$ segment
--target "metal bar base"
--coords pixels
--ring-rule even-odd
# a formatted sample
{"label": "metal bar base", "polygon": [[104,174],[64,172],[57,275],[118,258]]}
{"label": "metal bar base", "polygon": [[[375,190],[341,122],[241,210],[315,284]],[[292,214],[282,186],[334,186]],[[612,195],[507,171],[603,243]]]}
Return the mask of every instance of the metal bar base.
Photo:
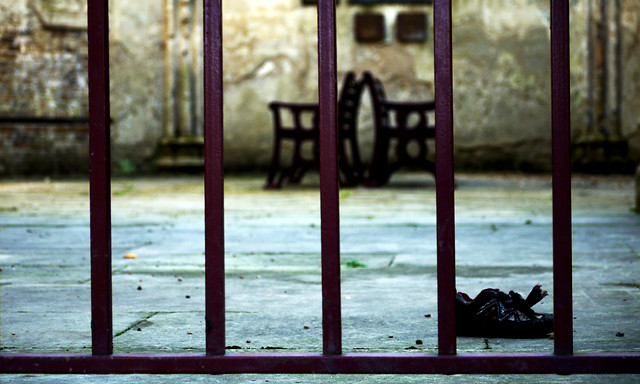
{"label": "metal bar base", "polygon": [[236,374],[240,373],[289,374],[339,373],[348,374],[514,374],[601,374],[640,373],[640,353],[607,353],[561,356],[537,353],[489,354],[460,354],[455,356],[415,353],[358,353],[335,356],[307,353],[242,353],[217,356],[198,354],[119,354],[107,356],[94,356],[87,354],[63,354],[49,353],[45,354],[0,354],[0,373],[83,374],[104,374],[108,373],[123,374],[135,373],[150,374]]}

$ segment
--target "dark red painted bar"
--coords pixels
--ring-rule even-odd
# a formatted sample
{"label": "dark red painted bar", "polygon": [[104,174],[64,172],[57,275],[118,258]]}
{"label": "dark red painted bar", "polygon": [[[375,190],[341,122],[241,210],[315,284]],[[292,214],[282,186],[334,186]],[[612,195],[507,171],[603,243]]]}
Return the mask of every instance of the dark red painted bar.
{"label": "dark red painted bar", "polygon": [[437,226],[437,269],[438,291],[438,343],[439,353],[445,355],[456,354],[455,314],[455,246],[454,189],[453,158],[453,97],[451,0],[434,0],[434,44],[435,66],[435,90],[436,166]]}
{"label": "dark red painted bar", "polygon": [[293,374],[316,373],[334,374],[339,373],[398,374],[454,374],[458,373],[491,374],[497,373],[544,374],[609,373],[640,373],[640,355],[620,353],[559,356],[547,354],[525,353],[512,354],[484,353],[451,356],[411,353],[402,354],[394,353],[347,354],[338,356],[330,356],[318,354],[238,353],[221,356],[210,356],[198,354],[131,354],[104,356],[94,356],[83,354],[0,354],[0,373],[72,373],[76,374],[125,373],[203,374],[242,373],[289,373]]}
{"label": "dark red painted bar", "polygon": [[561,355],[573,353],[572,298],[572,271],[571,194],[570,145],[570,122],[569,31],[569,2],[565,0],[551,0],[551,71],[552,93],[552,117],[553,205],[553,243],[554,287],[555,353]]}
{"label": "dark red painted bar", "polygon": [[206,308],[205,312],[206,342],[206,353],[212,355],[223,355],[225,351],[225,274],[224,255],[225,251],[224,236],[224,183],[223,160],[223,92],[222,47],[222,0],[204,0],[204,128],[205,150],[205,270]]}
{"label": "dark red painted bar", "polygon": [[337,82],[336,59],[336,17],[335,0],[318,0],[318,25],[319,109],[320,142],[321,220],[322,268],[323,351],[326,355],[338,355],[342,353],[342,342],[340,282],[339,191],[337,157]]}
{"label": "dark red painted bar", "polygon": [[90,152],[90,202],[91,262],[92,352],[96,355],[107,355],[113,352],[111,254],[110,137],[109,55],[108,40],[108,0],[90,0],[88,4],[89,94]]}

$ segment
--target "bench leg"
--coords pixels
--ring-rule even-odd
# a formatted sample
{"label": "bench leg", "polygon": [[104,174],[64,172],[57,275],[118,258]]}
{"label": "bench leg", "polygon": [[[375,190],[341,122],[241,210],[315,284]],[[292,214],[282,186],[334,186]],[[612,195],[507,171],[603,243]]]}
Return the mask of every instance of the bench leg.
{"label": "bench leg", "polygon": [[388,153],[390,141],[388,137],[383,137],[379,135],[376,139],[372,158],[364,185],[370,187],[377,187],[382,186],[388,182],[390,174],[388,163]]}
{"label": "bench leg", "polygon": [[281,188],[282,180],[282,175],[276,183],[277,176],[280,171],[280,158],[281,142],[281,138],[276,135],[274,142],[272,158],[268,174],[267,181],[264,187],[266,189],[277,189]]}

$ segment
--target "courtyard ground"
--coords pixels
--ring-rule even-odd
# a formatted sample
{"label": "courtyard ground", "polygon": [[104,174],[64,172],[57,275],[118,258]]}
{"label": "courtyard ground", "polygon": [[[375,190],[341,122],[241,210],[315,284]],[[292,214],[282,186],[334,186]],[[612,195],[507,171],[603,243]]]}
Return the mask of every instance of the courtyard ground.
{"label": "courtyard ground", "polygon": [[[437,353],[436,250],[435,183],[423,174],[396,175],[388,186],[379,189],[357,188],[341,190],[342,307],[344,352]],[[262,190],[263,177],[228,176],[225,180],[227,346],[234,352],[322,352],[319,195],[317,179],[310,177],[300,186],[274,191]],[[202,177],[118,178],[112,185],[113,300],[114,352],[204,352],[204,192]],[[3,353],[28,352],[90,352],[89,186],[87,180],[48,180],[0,181],[0,347]],[[640,352],[640,215],[633,213],[634,195],[633,177],[614,177],[574,176],[573,183],[573,268],[574,344],[576,352]],[[457,288],[473,296],[486,286],[526,293],[537,283],[553,293],[552,262],[551,180],[548,176],[456,174],[456,238]],[[357,375],[124,375],[0,375],[0,383],[173,383],[294,383],[553,382],[609,382],[612,375],[536,376],[483,375],[421,376]],[[553,339],[515,340],[459,337],[458,352],[553,352]],[[553,294],[534,307],[538,312],[552,312]],[[615,376],[618,383],[640,381],[638,375]]]}

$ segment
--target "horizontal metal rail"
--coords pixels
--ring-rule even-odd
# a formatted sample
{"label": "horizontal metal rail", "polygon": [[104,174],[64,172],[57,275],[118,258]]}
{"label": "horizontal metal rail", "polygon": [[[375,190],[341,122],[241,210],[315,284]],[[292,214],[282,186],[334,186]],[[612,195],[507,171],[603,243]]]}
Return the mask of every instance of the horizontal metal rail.
{"label": "horizontal metal rail", "polygon": [[336,21],[334,0],[318,0],[318,26],[321,174],[323,337],[323,353],[225,353],[224,234],[222,76],[222,0],[204,0],[205,140],[205,172],[206,344],[205,353],[155,354],[113,354],[111,276],[111,237],[108,30],[108,0],[89,0],[89,48],[91,187],[91,230],[92,354],[46,353],[0,353],[0,373],[146,373],[199,374],[248,373],[319,373],[444,374],[464,373],[483,374],[503,373],[538,374],[611,373],[640,373],[640,353],[607,353],[573,354],[571,268],[571,216],[569,152],[570,115],[569,92],[569,9],[567,0],[551,0],[552,105],[553,161],[554,307],[556,330],[554,354],[536,353],[490,353],[456,354],[455,311],[454,299],[455,285],[453,142],[453,103],[451,27],[451,0],[434,0],[437,175],[438,349],[440,353],[342,353],[342,329],[340,309],[340,260],[336,122]]}
{"label": "horizontal metal rail", "polygon": [[640,373],[640,354],[629,354],[621,353],[560,356],[548,354],[522,353],[496,354],[492,353],[464,354],[452,356],[412,353],[356,353],[335,356],[305,353],[237,353],[220,356],[182,353],[178,354],[155,354],[128,354],[105,356],[94,356],[87,354],[6,354],[1,357],[2,373],[50,373],[101,374],[106,373],[207,374],[266,373],[275,374],[337,373],[350,374],[452,374],[457,373],[492,374],[576,374],[609,373]]}

